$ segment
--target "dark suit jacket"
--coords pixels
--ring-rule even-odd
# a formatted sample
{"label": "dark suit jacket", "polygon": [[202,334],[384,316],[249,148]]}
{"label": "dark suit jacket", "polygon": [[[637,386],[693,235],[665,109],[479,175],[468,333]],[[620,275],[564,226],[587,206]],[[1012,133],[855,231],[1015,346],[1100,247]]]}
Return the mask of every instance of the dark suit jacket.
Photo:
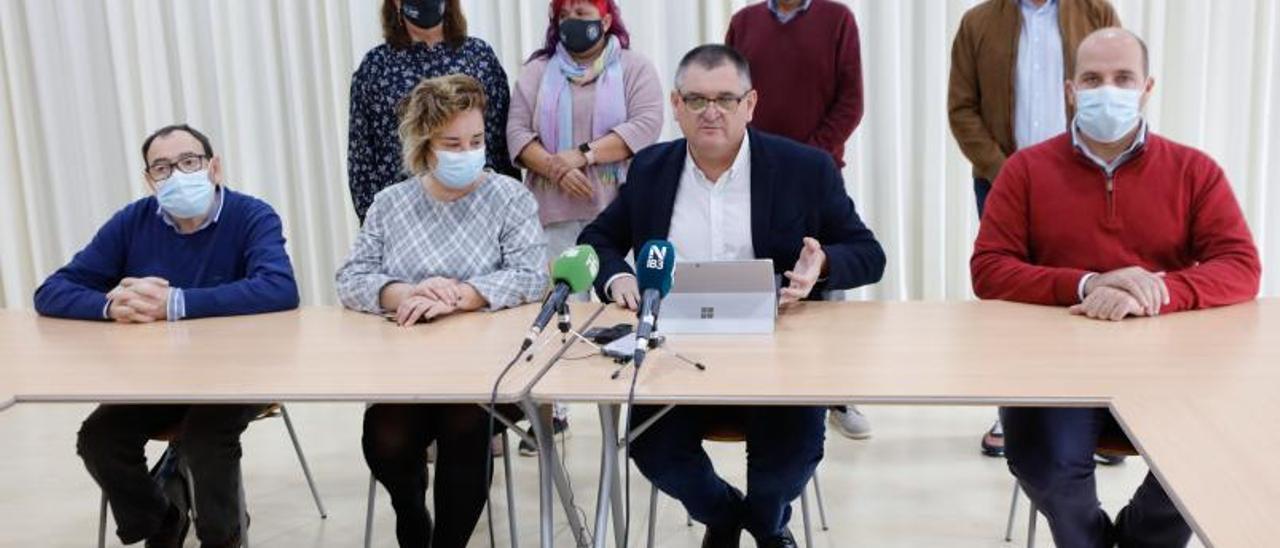
{"label": "dark suit jacket", "polygon": [[[793,269],[807,236],[817,238],[827,256],[827,276],[810,294],[817,299],[822,291],[848,289],[880,281],[886,263],[885,254],[871,231],[862,223],[835,164],[827,152],[749,128],[751,152],[751,199],[752,241],[756,259],[772,259],[777,274]],[[580,235],[577,243],[593,245],[602,263],[595,284],[598,294],[605,300],[604,285],[618,273],[635,273],[623,259],[650,239],[667,239],[675,200],[687,153],[686,139],[653,145],[636,154],[628,170],[627,183],[622,186],[618,196]]]}

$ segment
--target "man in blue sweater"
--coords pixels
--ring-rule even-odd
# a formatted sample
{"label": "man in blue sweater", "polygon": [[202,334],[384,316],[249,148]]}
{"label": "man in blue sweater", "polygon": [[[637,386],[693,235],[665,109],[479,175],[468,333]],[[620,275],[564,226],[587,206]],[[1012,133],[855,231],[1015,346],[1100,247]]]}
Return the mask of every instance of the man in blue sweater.
{"label": "man in blue sweater", "polygon": [[[207,137],[187,125],[173,125],[158,130],[142,143],[146,184],[153,194],[121,209],[98,232],[89,244],[38,288],[33,301],[39,314],[65,318],[140,323],[272,312],[297,308],[299,298],[278,215],[265,202],[223,187],[221,165]],[[148,475],[143,447],[150,437],[176,431],[173,448],[189,469],[196,488],[197,535],[204,546],[240,546],[240,434],[262,410],[261,405],[101,405],[83,423],[76,446],[88,470],[106,494],[118,525],[117,534],[126,545],[146,539],[146,547],[180,547],[190,524],[185,488],[164,489]]]}

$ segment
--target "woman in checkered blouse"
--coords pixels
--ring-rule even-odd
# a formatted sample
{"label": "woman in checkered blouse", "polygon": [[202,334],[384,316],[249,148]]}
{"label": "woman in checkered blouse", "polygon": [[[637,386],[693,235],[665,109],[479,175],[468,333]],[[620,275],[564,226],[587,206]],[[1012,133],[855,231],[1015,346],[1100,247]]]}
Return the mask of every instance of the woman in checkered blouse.
{"label": "woman in checkered blouse", "polygon": [[[454,75],[422,81],[410,94],[400,113],[400,132],[406,171],[415,175],[377,193],[347,261],[336,274],[339,299],[347,308],[390,317],[405,328],[446,315],[501,309],[539,300],[549,283],[544,264],[545,244],[533,196],[518,180],[482,169],[485,144],[484,111],[486,100],[481,83],[466,75]],[[396,533],[401,546],[464,548],[482,511],[490,480],[484,473],[489,447],[487,413],[476,405],[379,404],[370,406],[365,413],[363,444],[366,460],[376,479],[389,491],[397,517]],[[427,446],[437,443],[435,528],[425,506]]]}

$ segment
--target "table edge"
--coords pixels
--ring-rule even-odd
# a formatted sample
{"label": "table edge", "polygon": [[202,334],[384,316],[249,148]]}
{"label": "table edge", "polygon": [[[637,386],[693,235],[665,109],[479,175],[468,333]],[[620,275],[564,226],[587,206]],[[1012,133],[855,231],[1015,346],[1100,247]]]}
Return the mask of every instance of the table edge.
{"label": "table edge", "polygon": [[[458,393],[439,396],[422,394],[406,395],[393,395],[370,393],[331,394],[321,393],[241,394],[232,396],[212,395],[191,396],[187,395],[139,395],[45,394],[30,396],[19,395],[9,401],[9,405],[16,403],[45,403],[50,404],[83,403],[138,404],[157,404],[292,403],[419,403],[427,404],[470,403],[490,403],[492,396],[489,392]],[[499,392],[496,402],[500,404],[515,403],[522,399],[523,390]],[[0,409],[5,408],[5,402],[0,401]]]}
{"label": "table edge", "polygon": [[[814,396],[805,395],[760,397],[756,396],[691,396],[683,395],[669,396],[643,395],[637,394],[633,403],[640,404],[708,405],[783,405],[826,406],[851,404],[933,406],[1052,406],[1109,408],[1115,396],[1027,397],[916,396],[888,396],[832,395]],[[541,391],[535,386],[530,393],[531,400],[540,404],[557,402],[595,404],[622,404],[628,402],[626,393],[574,394]]]}
{"label": "table edge", "polygon": [[1152,458],[1151,454],[1144,448],[1141,438],[1128,423],[1124,416],[1124,397],[1114,398],[1109,407],[1111,414],[1147,465],[1150,472],[1155,476],[1162,487],[1180,513],[1188,523],[1195,535],[1207,546],[1215,546],[1213,539],[1197,520],[1194,513],[1189,511],[1178,492],[1172,488],[1165,474]]}

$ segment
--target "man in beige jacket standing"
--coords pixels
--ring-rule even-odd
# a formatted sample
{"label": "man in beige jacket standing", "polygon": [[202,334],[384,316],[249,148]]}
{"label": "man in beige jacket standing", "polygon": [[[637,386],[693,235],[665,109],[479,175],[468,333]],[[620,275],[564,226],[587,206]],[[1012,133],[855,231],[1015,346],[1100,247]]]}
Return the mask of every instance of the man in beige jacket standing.
{"label": "man in beige jacket standing", "polygon": [[[960,149],[973,165],[973,181],[978,213],[981,218],[988,192],[1005,160],[1018,149],[1028,147],[1064,132],[1071,117],[1065,98],[1065,82],[1073,70],[1075,52],[1080,42],[1090,33],[1101,28],[1121,26],[1115,11],[1107,0],[988,0],[966,11],[953,44],[948,100],[950,126]],[[983,454],[1003,457],[1003,434],[998,420],[982,439]]]}

